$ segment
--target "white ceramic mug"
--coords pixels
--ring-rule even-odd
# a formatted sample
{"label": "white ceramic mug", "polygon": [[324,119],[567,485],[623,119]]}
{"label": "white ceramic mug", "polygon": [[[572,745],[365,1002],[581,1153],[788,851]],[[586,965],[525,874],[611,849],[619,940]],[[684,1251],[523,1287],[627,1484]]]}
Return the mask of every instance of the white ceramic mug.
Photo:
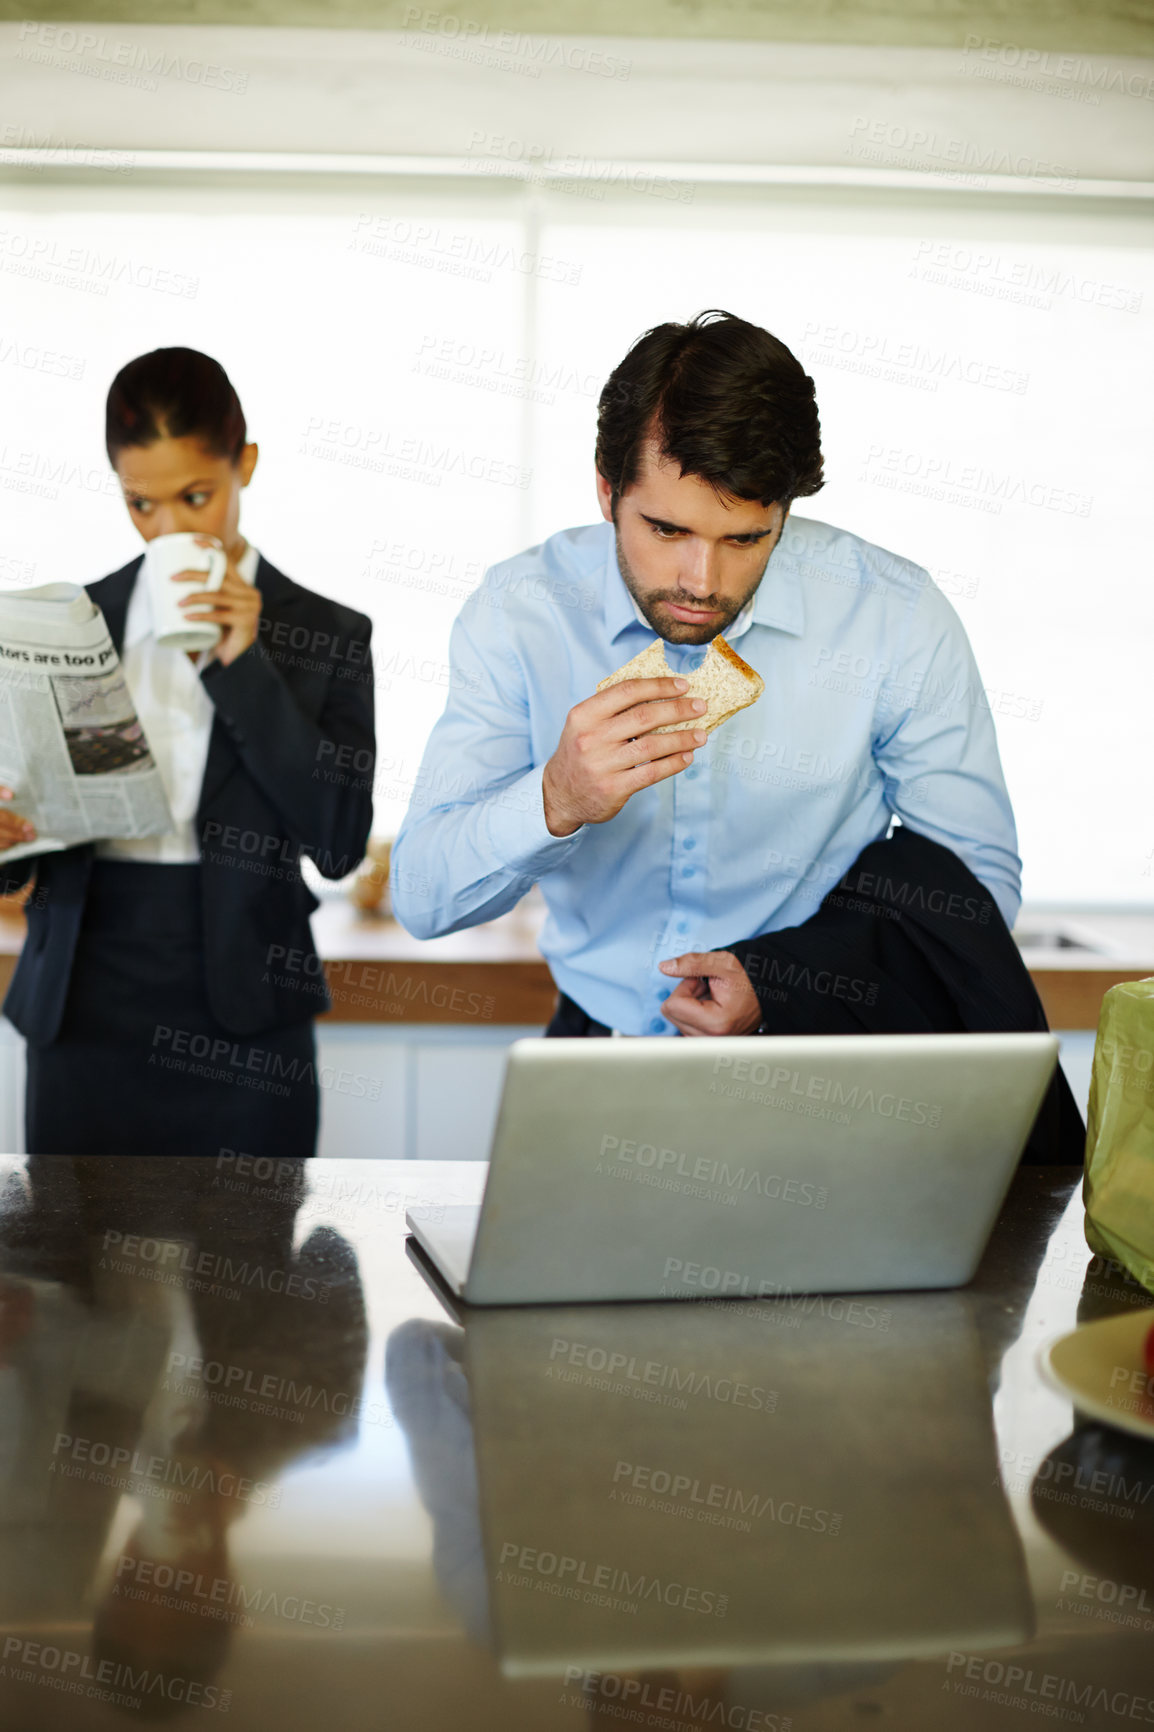
{"label": "white ceramic mug", "polygon": [[[179,605],[182,599],[202,588],[214,590],[220,587],[226,571],[226,556],[221,548],[201,546],[193,533],[181,532],[156,537],[147,543],[142,573],[149,590],[155,639],[162,645],[188,651],[208,649],[216,645],[221,635],[220,627],[213,622],[193,620]],[[172,582],[173,574],[187,570],[204,572],[204,584]]]}

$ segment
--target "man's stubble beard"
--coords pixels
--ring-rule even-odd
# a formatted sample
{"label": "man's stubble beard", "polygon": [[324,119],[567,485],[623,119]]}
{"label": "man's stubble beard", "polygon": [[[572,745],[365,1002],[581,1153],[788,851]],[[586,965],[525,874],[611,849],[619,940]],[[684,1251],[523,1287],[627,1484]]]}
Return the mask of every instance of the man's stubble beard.
{"label": "man's stubble beard", "polygon": [[[681,591],[661,590],[647,593],[641,589],[624,552],[619,526],[615,522],[616,554],[622,580],[653,631],[666,641],[674,644],[705,645],[724,632],[747,604],[760,585],[777,540],[773,543],[760,571],[743,596],[736,603],[710,597],[703,600],[683,596]],[[655,605],[664,601],[683,606],[707,606],[723,615],[719,622],[700,626],[660,616]]]}

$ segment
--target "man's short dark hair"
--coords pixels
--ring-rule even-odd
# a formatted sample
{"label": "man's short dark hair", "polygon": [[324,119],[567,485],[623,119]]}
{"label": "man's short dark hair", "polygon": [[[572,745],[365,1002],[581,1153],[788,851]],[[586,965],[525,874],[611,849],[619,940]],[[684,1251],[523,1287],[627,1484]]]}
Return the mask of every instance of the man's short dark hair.
{"label": "man's short dark hair", "polygon": [[820,428],[813,381],[786,346],[764,329],[724,311],[711,308],[685,324],[665,323],[643,333],[609,377],[599,399],[596,467],[612,488],[613,509],[624,490],[637,480],[642,446],[648,437],[656,438],[662,457],[680,464],[681,474],[699,476],[726,498],[787,506],[797,497],[813,494],[823,486]]}

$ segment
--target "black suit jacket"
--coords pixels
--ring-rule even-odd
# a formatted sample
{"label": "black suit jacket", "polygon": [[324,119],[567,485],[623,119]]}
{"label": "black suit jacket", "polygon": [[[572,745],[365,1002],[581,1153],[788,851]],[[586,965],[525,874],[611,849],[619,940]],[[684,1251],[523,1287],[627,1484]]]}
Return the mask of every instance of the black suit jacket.
{"label": "black suit jacket", "polygon": [[[326,877],[343,877],[362,860],[371,823],[374,741],[371,623],[365,616],[294,583],[261,557],[256,575],[262,606],[258,640],[229,666],[209,662],[201,678],[215,710],[195,825],[201,850],[206,986],[213,1014],[228,1031],[242,1036],[300,1021],[331,1006],[307,921],[317,902],[300,875],[299,856],[307,853]],[[2,1010],[32,1045],[50,1044],[60,1027],[86,900],[94,848],[88,844],[19,861],[0,871],[0,891],[12,891],[35,874],[36,894],[29,899],[27,940]],[[142,557],[89,587],[120,654],[130,596]]]}
{"label": "black suit jacket", "polygon": [[[902,825],[890,837],[869,844],[807,922],[726,946],[743,964],[760,1002],[763,1034],[1047,1031],[1047,1018],[1026,964],[991,894],[953,851]],[[1030,1164],[1082,1163],[1087,1131],[1061,1067],[1057,1068],[1022,1156]]]}

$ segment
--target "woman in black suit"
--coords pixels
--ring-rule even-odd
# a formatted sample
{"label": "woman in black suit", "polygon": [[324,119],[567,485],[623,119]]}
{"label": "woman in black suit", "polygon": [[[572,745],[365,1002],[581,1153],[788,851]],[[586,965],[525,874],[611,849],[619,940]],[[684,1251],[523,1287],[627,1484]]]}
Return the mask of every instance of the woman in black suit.
{"label": "woman in black suit", "polygon": [[[3,1011],[27,1039],[26,1143],[30,1154],[218,1154],[223,1150],[300,1157],[315,1153],[319,1098],[313,1018],[330,1005],[307,918],[317,903],[301,877],[300,856],[310,855],[323,875],[338,879],[358,866],[370,831],[374,743],[369,619],[290,581],[247,543],[239,528],[240,497],[258,461],[237,395],[219,363],[193,350],[172,347],[141,356],[121,370],[109,391],[105,441],[134,525],[143,539],[189,530],[215,540],[225,551],[228,570],[218,591],[203,590],[201,574],[181,574],[189,616],[221,627],[216,649],[194,655],[156,643],[140,558],[88,588],[103,613],[169,796],[174,825],[164,836],[82,845],[0,866],[0,890],[11,891],[32,877],[27,940]],[[10,803],[0,810],[0,849],[28,839],[29,827]]]}

